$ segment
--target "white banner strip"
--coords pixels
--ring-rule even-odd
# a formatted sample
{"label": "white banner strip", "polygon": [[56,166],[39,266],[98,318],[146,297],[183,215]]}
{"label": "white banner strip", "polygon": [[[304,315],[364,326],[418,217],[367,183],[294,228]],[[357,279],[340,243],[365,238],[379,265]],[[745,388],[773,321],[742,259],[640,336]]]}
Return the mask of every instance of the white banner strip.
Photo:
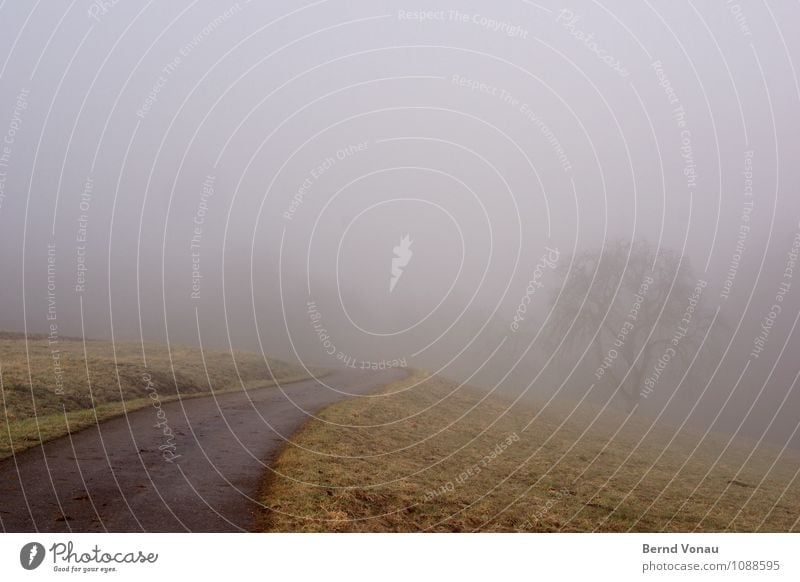
{"label": "white banner strip", "polygon": [[234,580],[259,579],[344,581],[423,580],[493,581],[498,580],[655,580],[800,581],[799,534],[262,534],[3,534],[0,538],[0,570],[3,580],[164,580],[195,575],[198,580]]}

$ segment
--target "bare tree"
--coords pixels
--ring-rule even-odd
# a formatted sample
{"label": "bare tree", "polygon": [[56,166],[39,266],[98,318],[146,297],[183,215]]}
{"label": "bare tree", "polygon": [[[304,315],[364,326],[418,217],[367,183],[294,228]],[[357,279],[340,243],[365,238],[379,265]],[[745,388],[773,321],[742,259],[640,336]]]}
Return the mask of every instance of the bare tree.
{"label": "bare tree", "polygon": [[604,383],[631,409],[658,391],[668,375],[683,371],[700,347],[713,349],[723,325],[717,320],[711,333],[706,337],[715,315],[714,311],[704,308],[705,281],[696,278],[687,257],[666,249],[655,251],[648,242],[612,241],[600,251],[584,251],[574,257],[574,261],[562,261],[563,287],[557,301],[554,295],[545,341],[550,349],[560,348],[566,356],[577,357],[586,351],[585,361],[594,367],[594,377],[598,384]]}

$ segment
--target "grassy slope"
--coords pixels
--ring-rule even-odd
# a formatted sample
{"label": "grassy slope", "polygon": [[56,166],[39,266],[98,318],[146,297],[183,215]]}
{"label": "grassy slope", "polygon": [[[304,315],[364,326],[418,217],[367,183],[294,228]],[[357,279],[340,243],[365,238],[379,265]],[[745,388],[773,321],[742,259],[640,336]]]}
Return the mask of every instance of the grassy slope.
{"label": "grassy slope", "polygon": [[172,347],[175,375],[174,380],[166,346],[146,344],[147,368],[143,364],[141,344],[117,342],[116,351],[109,341],[87,341],[85,356],[83,341],[62,340],[57,344],[63,376],[63,395],[56,392],[55,370],[50,347],[43,338],[32,337],[28,343],[30,366],[26,356],[24,339],[15,334],[0,334],[0,378],[2,382],[2,421],[0,425],[0,459],[10,456],[13,448],[17,452],[51,439],[73,432],[102,420],[153,404],[144,374],[149,374],[160,401],[164,402],[181,397],[199,396],[209,393],[243,389],[236,371],[247,389],[272,385],[270,370],[279,381],[284,382],[305,378],[302,370],[278,360],[269,359],[269,370],[261,355],[242,352],[235,352],[235,364],[230,352],[206,351],[202,354],[198,348]]}
{"label": "grassy slope", "polygon": [[[348,400],[325,409],[320,420],[309,422],[277,460],[276,473],[264,483],[263,502],[272,509],[262,517],[262,529],[270,531],[613,531],[723,531],[799,531],[800,480],[796,479],[800,458],[761,446],[738,473],[755,444],[737,440],[715,464],[728,439],[712,435],[691,455],[702,434],[682,432],[660,460],[652,466],[676,429],[660,426],[633,451],[651,423],[638,418],[614,437],[625,416],[606,411],[581,439],[581,433],[596,418],[597,409],[579,410],[562,428],[557,428],[572,410],[543,409],[530,401],[509,409],[510,400],[492,396],[478,404],[485,394],[466,387],[448,396],[456,386],[443,379],[420,376],[391,385],[381,392],[392,396]],[[347,428],[339,425],[375,425],[393,423],[375,428]],[[527,430],[522,430],[538,410],[543,412]],[[476,436],[496,420],[482,436]]]}

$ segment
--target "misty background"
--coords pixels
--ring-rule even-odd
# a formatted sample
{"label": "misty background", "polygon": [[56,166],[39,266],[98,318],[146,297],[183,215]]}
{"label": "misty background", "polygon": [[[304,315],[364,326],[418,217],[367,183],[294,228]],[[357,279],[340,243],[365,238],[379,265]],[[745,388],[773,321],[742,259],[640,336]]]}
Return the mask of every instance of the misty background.
{"label": "misty background", "polygon": [[[0,16],[0,330],[75,336],[256,351],[308,365],[408,365],[492,389],[630,408],[614,380],[637,366],[619,356],[597,375],[610,348],[596,331],[622,328],[643,276],[659,272],[642,305],[656,307],[654,319],[636,321],[637,332],[673,337],[698,280],[703,282],[696,316],[687,325],[693,348],[663,367],[653,388],[632,405],[642,414],[798,448],[798,294],[796,253],[800,247],[800,92],[795,65],[800,47],[789,27],[800,15],[795,3],[634,5],[443,2],[406,5],[390,2],[151,3],[87,2],[3,3]],[[663,351],[637,360],[645,374],[624,389],[639,395]],[[582,255],[583,288],[568,277]]]}

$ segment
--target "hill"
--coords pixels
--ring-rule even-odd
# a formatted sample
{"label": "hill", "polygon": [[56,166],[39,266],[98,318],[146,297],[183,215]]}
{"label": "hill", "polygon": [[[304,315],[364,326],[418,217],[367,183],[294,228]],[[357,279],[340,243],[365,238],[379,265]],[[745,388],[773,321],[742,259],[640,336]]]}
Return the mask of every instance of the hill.
{"label": "hill", "polygon": [[272,510],[263,514],[261,526],[264,531],[504,531],[799,531],[800,506],[800,460],[796,454],[719,434],[682,431],[670,426],[653,426],[652,419],[633,417],[614,411],[573,405],[547,406],[530,399],[517,402],[419,373],[368,398],[354,398],[332,406],[305,427],[279,457],[263,486],[262,502]]}

